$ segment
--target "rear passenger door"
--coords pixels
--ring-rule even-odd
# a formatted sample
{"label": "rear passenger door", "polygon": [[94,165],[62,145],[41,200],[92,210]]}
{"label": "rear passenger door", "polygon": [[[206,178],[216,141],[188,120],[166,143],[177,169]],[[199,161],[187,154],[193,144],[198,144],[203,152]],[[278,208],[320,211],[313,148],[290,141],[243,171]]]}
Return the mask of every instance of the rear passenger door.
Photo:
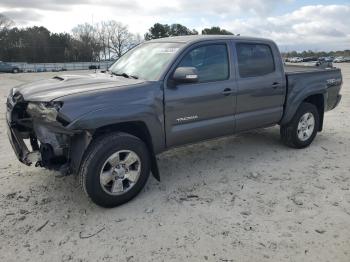
{"label": "rear passenger door", "polygon": [[236,131],[242,131],[250,129],[272,125],[280,121],[283,113],[283,107],[285,96],[285,80],[283,66],[279,57],[275,57],[274,54],[280,54],[276,46],[264,43],[240,42],[236,42],[235,46],[236,52],[235,61],[236,59],[237,82],[238,86],[236,112]]}

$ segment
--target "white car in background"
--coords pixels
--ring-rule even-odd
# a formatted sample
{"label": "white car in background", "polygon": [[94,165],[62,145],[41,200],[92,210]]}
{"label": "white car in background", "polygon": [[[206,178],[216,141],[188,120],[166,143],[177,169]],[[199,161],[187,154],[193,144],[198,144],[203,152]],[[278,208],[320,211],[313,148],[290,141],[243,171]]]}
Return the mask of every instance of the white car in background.
{"label": "white car in background", "polygon": [[298,63],[303,62],[303,58],[299,57],[294,57],[290,59],[290,62],[294,63]]}
{"label": "white car in background", "polygon": [[346,59],[342,56],[338,56],[340,57],[336,57],[333,61],[335,63],[339,63],[346,62]]}

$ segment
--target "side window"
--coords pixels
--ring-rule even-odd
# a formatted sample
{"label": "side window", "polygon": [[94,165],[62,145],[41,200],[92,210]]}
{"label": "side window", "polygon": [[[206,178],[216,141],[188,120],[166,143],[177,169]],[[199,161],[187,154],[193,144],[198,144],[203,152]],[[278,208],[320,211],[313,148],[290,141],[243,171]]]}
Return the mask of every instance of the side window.
{"label": "side window", "polygon": [[227,47],[225,44],[214,44],[196,48],[192,50],[183,58],[178,67],[193,67],[197,68],[199,77],[199,82],[207,82],[225,80],[229,78],[229,65]]}
{"label": "side window", "polygon": [[237,44],[237,54],[239,73],[241,77],[249,77],[262,76],[271,73],[275,71],[275,65],[273,55],[271,49],[268,45],[260,44],[246,44],[240,43],[242,44]]}

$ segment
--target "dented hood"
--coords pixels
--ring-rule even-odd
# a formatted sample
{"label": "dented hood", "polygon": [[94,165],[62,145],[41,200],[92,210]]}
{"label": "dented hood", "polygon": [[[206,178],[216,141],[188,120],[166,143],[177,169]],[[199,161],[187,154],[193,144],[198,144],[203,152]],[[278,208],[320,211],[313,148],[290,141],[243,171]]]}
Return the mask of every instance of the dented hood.
{"label": "dented hood", "polygon": [[26,101],[43,101],[41,102],[51,101],[58,98],[84,92],[92,92],[108,88],[125,88],[132,85],[141,83],[145,80],[134,79],[111,75],[107,73],[95,73],[97,74],[83,75],[69,75],[57,76],[51,79],[26,84],[15,88],[12,92],[13,94],[19,92]]}

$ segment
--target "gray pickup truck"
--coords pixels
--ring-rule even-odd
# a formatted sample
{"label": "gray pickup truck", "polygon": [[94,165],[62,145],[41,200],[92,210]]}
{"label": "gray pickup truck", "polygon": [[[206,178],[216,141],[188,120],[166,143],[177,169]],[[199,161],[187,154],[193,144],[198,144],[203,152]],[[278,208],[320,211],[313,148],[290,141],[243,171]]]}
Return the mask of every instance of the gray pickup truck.
{"label": "gray pickup truck", "polygon": [[138,194],[145,184],[151,171],[156,179],[160,179],[156,158],[157,154],[175,147],[258,128],[280,125],[282,142],[293,148],[303,148],[309,145],[323,126],[324,112],[336,108],[341,98],[340,91],[342,83],[341,70],[334,68],[298,67],[285,67],[276,44],[270,40],[237,36],[185,36],[153,40],[141,44],[126,53],[105,72],[88,75],[66,75],[13,88],[7,100],[7,118],[9,139],[19,160],[28,166],[32,164],[50,169],[58,170],[65,174],[77,174],[83,189],[94,203],[106,207],[112,207],[125,203]]}

